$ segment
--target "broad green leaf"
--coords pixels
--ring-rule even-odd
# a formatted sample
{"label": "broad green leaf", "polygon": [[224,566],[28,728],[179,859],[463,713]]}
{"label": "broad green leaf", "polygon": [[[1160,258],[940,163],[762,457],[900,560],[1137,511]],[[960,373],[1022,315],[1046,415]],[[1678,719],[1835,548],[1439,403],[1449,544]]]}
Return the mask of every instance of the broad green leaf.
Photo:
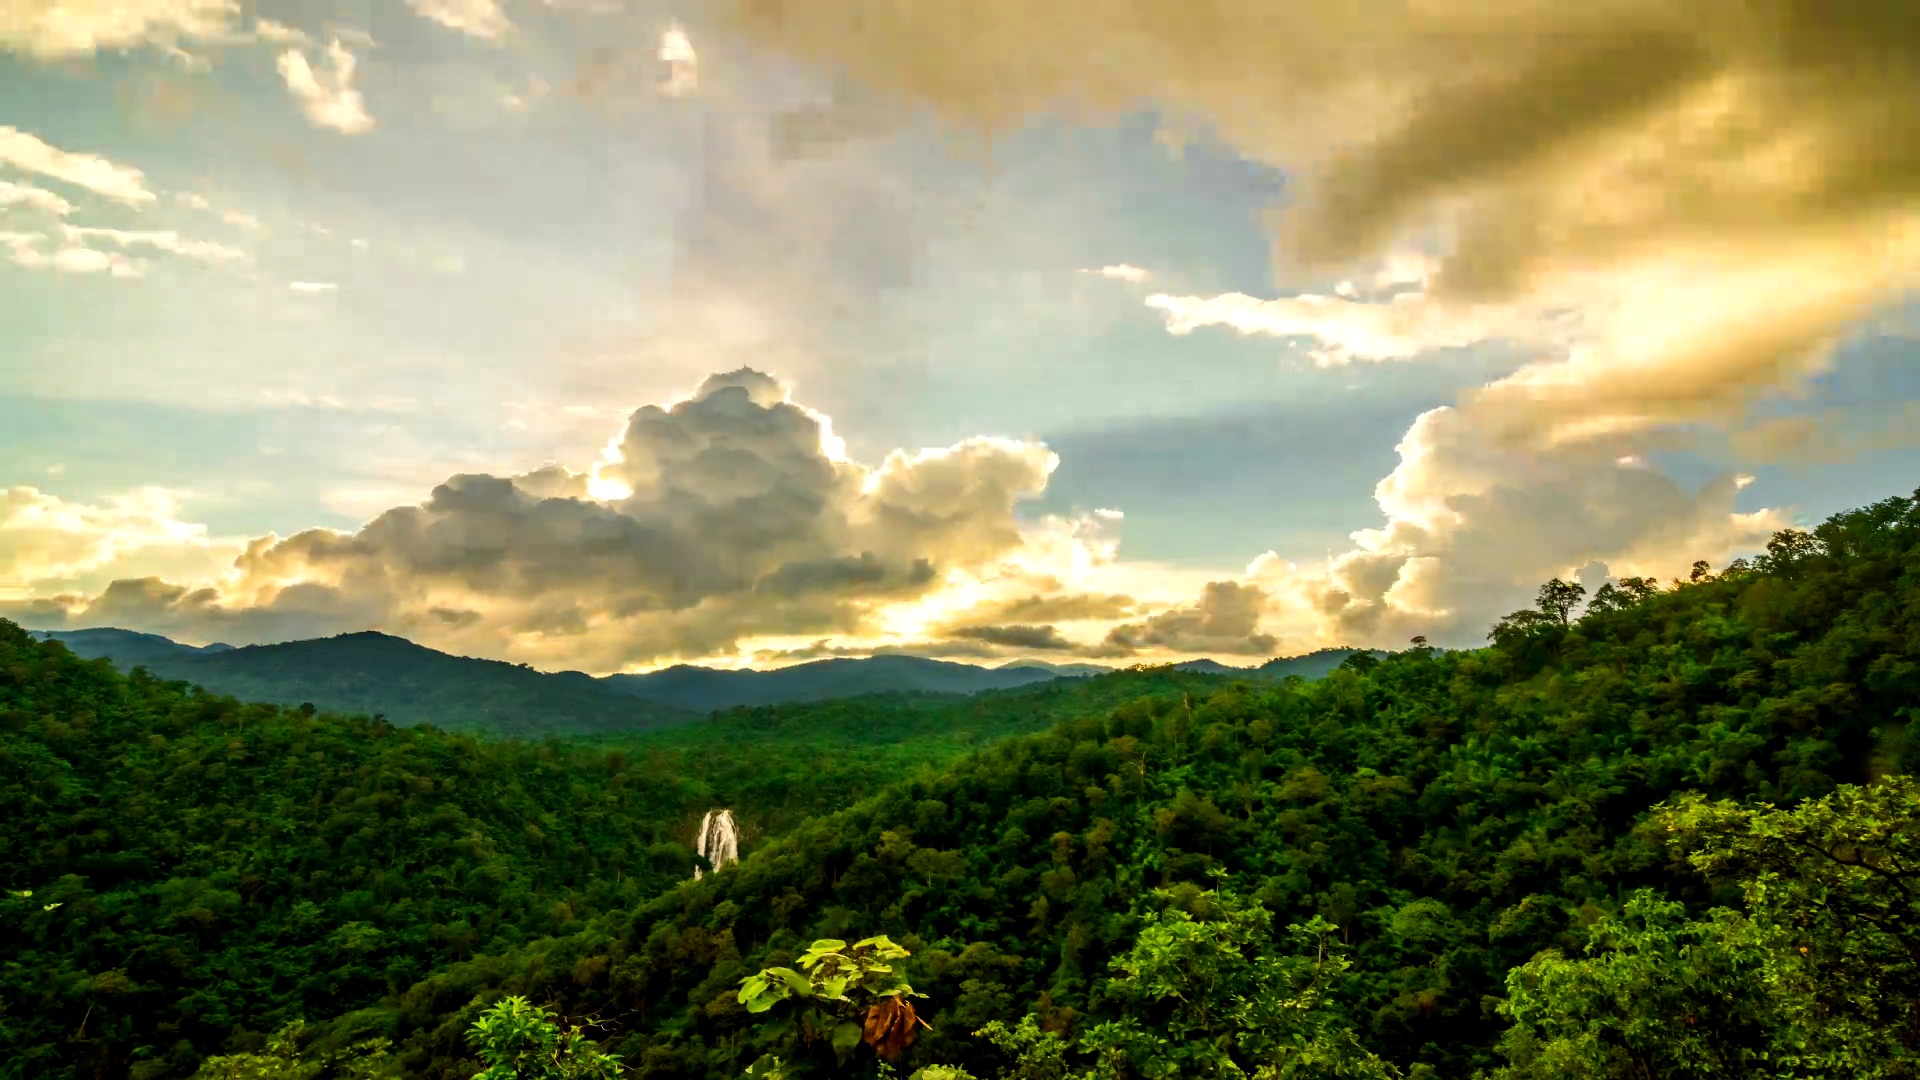
{"label": "broad green leaf", "polygon": [[807,996],[813,994],[813,987],[811,982],[807,977],[792,969],[783,967],[768,968],[763,974],[774,975],[782,979],[793,993],[803,996]]}

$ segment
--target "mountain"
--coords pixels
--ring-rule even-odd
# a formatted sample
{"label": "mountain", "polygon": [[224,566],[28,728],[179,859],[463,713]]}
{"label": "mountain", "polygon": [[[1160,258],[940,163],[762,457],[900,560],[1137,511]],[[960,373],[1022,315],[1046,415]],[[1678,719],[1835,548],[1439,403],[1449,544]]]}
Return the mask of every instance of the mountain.
{"label": "mountain", "polygon": [[165,679],[189,681],[214,692],[249,700],[288,705],[307,703],[332,712],[382,714],[397,725],[431,724],[449,730],[478,730],[504,736],[538,738],[545,736],[638,729],[694,721],[698,714],[613,692],[597,680],[577,672],[548,674],[504,662],[448,655],[378,631],[244,648],[184,646],[160,636],[115,629],[34,633],[35,637],[57,641],[84,658],[108,658],[125,671],[141,665]]}
{"label": "mountain", "polygon": [[1105,665],[1086,663],[1074,663],[1060,664],[1037,660],[1027,659],[1004,664],[994,670],[1005,671],[1019,669],[1037,669],[1047,671],[1059,676],[1096,676],[1110,673],[1117,669]]}
{"label": "mountain", "polygon": [[1172,665],[1177,669],[1205,674],[1232,676],[1243,676],[1249,673],[1252,669],[1230,666],[1208,658],[1202,658]]}
{"label": "mountain", "polygon": [[1278,680],[1297,675],[1311,680],[1323,677],[1340,666],[1352,655],[1364,651],[1378,657],[1386,657],[1388,653],[1381,650],[1364,650],[1340,647],[1323,649],[1299,656],[1274,658],[1258,665],[1244,668],[1227,665],[1208,658],[1197,659],[1173,665],[1178,669],[1200,673],[1234,677],[1250,677]]}
{"label": "mountain", "polygon": [[29,635],[39,640],[58,640],[79,656],[90,659],[105,656],[124,668],[156,662],[231,651],[233,646],[221,643],[200,647],[182,644],[159,635],[114,628],[97,628],[71,631],[33,631]]}
{"label": "mountain", "polygon": [[1296,657],[1274,658],[1253,669],[1262,676],[1275,679],[1283,679],[1292,675],[1299,675],[1308,679],[1320,678],[1336,669],[1355,653],[1366,651],[1378,657],[1385,657],[1389,654],[1381,650],[1362,650],[1351,648],[1326,648]]}
{"label": "mountain", "polygon": [[[1878,802],[1843,788],[1920,767],[1920,742],[1909,733],[1920,696],[1920,499],[1878,506],[1770,544],[1769,554],[1669,590],[1600,592],[1578,620],[1509,616],[1477,650],[1408,650],[1316,680],[1223,679],[1165,667],[1066,684],[1077,697],[1138,675],[1207,685],[1190,693],[1122,703],[898,781],[850,807],[745,848],[745,861],[559,938],[446,966],[366,1012],[340,1012],[329,1046],[377,1031],[405,1052],[408,1075],[437,1080],[473,1075],[472,1050],[451,1039],[481,1002],[519,994],[567,1017],[620,1015],[595,1034],[653,1080],[733,1080],[765,1053],[793,1080],[873,1076],[872,1057],[837,1060],[829,1038],[808,1043],[784,1006],[769,1019],[738,1007],[741,976],[791,963],[807,942],[882,934],[906,947],[917,1015],[930,1026],[890,1065],[897,1077],[942,1064],[974,1076],[1387,1077],[1909,1077],[1920,969],[1893,936],[1920,920],[1920,880],[1911,857],[1920,833],[1920,790],[1886,785]],[[1802,806],[1838,830],[1750,828],[1735,803]],[[1872,1028],[1874,1051],[1777,1068],[1779,1054]],[[69,997],[51,1038],[75,1029],[84,1006]],[[996,1020],[1029,1036],[974,1037]],[[1693,794],[1679,822],[1656,808]]]}
{"label": "mountain", "polygon": [[[378,1004],[424,975],[476,954],[501,955],[644,903],[692,874],[696,857],[687,842],[709,808],[732,808],[743,844],[763,843],[924,770],[945,768],[975,749],[1128,701],[1169,701],[1206,692],[1208,680],[1160,669],[1063,680],[975,696],[879,696],[733,710],[696,724],[608,731],[563,743],[494,741],[473,735],[198,696],[181,683],[129,676],[30,638],[0,618],[0,1004],[0,1080],[130,1077],[188,1080],[202,1057],[230,1048],[233,1029],[275,1031],[289,1017],[321,1018]],[[369,634],[244,651],[255,658],[307,654],[349,663],[364,655],[420,660],[406,643]],[[72,640],[190,657],[202,651],[124,632],[87,633]],[[584,674],[555,676],[636,707]],[[203,1076],[306,1076],[314,1072],[208,1070]],[[48,990],[85,985],[79,996]],[[165,1059],[145,1049],[164,1040]]]}
{"label": "mountain", "polygon": [[665,705],[701,712],[788,702],[806,702],[890,692],[960,694],[1009,689],[1063,677],[1081,677],[1078,672],[1069,675],[1048,665],[1024,664],[995,668],[907,656],[886,655],[863,658],[832,658],[767,671],[715,669],[683,664],[650,673],[607,676],[601,681],[623,693]]}
{"label": "mountain", "polygon": [[[453,656],[378,631],[240,648],[220,643],[197,648],[158,635],[113,628],[33,632],[37,639],[58,641],[83,658],[108,658],[125,671],[141,665],[168,679],[181,679],[243,699],[294,705],[309,702],[325,710],[384,714],[393,722],[530,737],[616,731],[687,722],[714,711],[892,693],[973,695],[1112,673],[1116,669],[1096,664],[1022,660],[995,667],[898,655],[826,659],[773,670],[732,670],[680,664],[651,673],[595,677],[576,671],[545,673],[504,662]],[[1173,666],[1188,672],[1243,678],[1321,677],[1357,650],[1329,649],[1299,657],[1276,659],[1258,667],[1237,668],[1205,658]]]}
{"label": "mountain", "polygon": [[[461,1080],[480,1070],[473,1019],[509,994],[553,1010],[650,1080],[734,1080],[766,1054],[793,1080],[879,1074],[859,1040],[809,1039],[787,1003],[769,1017],[740,1007],[742,975],[792,963],[805,942],[883,934],[903,947],[921,1034],[889,1063],[895,1077],[943,1064],[976,1076],[1338,1076],[1387,1080],[1777,1076],[1911,1077],[1920,975],[1905,928],[1919,924],[1920,742],[1908,734],[1920,694],[1920,498],[1892,500],[1774,540],[1767,554],[1668,588],[1602,590],[1576,619],[1518,611],[1475,650],[1410,649],[1313,680],[1225,677],[1163,664],[964,697],[896,696],[730,710],[701,723],[532,745],[199,696],[178,683],[122,675],[0,625],[0,1026],[0,1076],[56,1079],[359,1075]],[[694,824],[719,807],[738,820],[742,862],[692,880]]]}

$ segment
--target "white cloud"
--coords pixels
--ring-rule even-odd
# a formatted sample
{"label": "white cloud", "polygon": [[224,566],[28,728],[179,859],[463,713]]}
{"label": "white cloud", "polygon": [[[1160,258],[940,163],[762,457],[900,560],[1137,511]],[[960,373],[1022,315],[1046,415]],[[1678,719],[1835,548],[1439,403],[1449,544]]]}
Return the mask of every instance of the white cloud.
{"label": "white cloud", "polygon": [[102,49],[122,49],[150,45],[170,48],[180,38],[217,38],[225,35],[240,6],[233,0],[10,0],[0,8],[0,51],[19,52],[45,59],[88,55]]}
{"label": "white cloud", "polygon": [[337,283],[327,282],[294,281],[289,284],[289,290],[297,293],[310,294],[336,291],[338,287]]}
{"label": "white cloud", "polygon": [[513,27],[495,0],[408,0],[409,5],[420,15],[444,26],[485,40],[496,40]]}
{"label": "white cloud", "polygon": [[114,277],[131,278],[143,276],[145,264],[120,252],[104,252],[82,246],[64,246],[49,253],[42,248],[50,238],[41,233],[0,232],[0,247],[4,248],[9,261],[22,268],[78,274],[107,273]]}
{"label": "white cloud", "polygon": [[1404,360],[1435,349],[1463,347],[1509,335],[1531,334],[1535,329],[1528,321],[1501,310],[1450,307],[1436,303],[1424,293],[1407,292],[1379,301],[1364,301],[1341,295],[1303,295],[1265,300],[1238,292],[1209,297],[1150,295],[1144,303],[1162,314],[1170,334],[1184,336],[1202,327],[1223,326],[1244,335],[1312,338],[1320,345],[1312,354],[1321,366],[1335,366],[1357,360]]}
{"label": "white cloud", "polygon": [[893,605],[928,597],[954,574],[992,574],[1000,563],[1026,555],[1030,536],[1015,518],[1015,505],[1041,492],[1057,459],[1042,446],[980,437],[937,450],[893,454],[871,468],[833,455],[831,433],[817,413],[787,401],[784,387],[761,373],[742,370],[711,377],[688,401],[633,412],[594,475],[550,465],[518,476],[453,475],[418,503],[391,506],[354,534],[322,530],[252,540],[232,577],[176,586],[160,580],[122,581],[95,596],[36,597],[87,623],[116,617],[121,624],[246,640],[282,633],[315,634],[376,624],[441,647],[605,670],[664,656],[707,656],[758,636],[857,632]]}
{"label": "white cloud", "polygon": [[1280,630],[1305,633],[1323,642],[1396,646],[1418,633],[1448,644],[1474,644],[1497,617],[1528,603],[1537,584],[1599,563],[1615,576],[1681,574],[1696,558],[1719,562],[1759,546],[1788,520],[1779,509],[1737,509],[1735,498],[1750,478],[1728,473],[1691,492],[1649,465],[1631,437],[1555,447],[1502,447],[1498,435],[1461,410],[1446,406],[1420,415],[1398,447],[1401,462],[1375,489],[1385,525],[1353,533],[1354,546],[1317,569],[1300,569],[1271,552],[1254,562],[1247,573],[1276,599],[1270,610]]}
{"label": "white cloud", "polygon": [[106,272],[115,277],[130,278],[144,276],[145,264],[120,252],[107,252],[85,247],[71,246],[57,250],[45,263],[53,269],[61,272],[87,274]]}
{"label": "white cloud", "polygon": [[0,246],[4,246],[11,261],[21,265],[35,265],[35,260],[39,259],[38,247],[46,238],[45,234],[36,232],[8,231],[0,231]]}
{"label": "white cloud", "polygon": [[297,29],[269,19],[257,19],[252,30],[253,37],[264,43],[278,45],[301,45],[308,44],[312,41],[307,34]]}
{"label": "white cloud", "polygon": [[54,193],[33,185],[0,181],[0,208],[23,207],[37,209],[59,216],[67,215],[74,209],[71,203]]}
{"label": "white cloud", "polygon": [[157,197],[147,188],[144,173],[139,169],[118,164],[96,154],[61,150],[32,134],[8,126],[0,126],[0,164],[68,183],[105,197],[136,206],[153,202]]}
{"label": "white cloud", "polygon": [[1386,312],[1241,298],[1200,314],[1257,333],[1305,328],[1349,347],[1328,357],[1392,354],[1473,338],[1486,318],[1499,330],[1569,306],[1593,346],[1576,357],[1563,352],[1468,405],[1518,438],[1549,442],[1596,432],[1721,420],[1761,396],[1792,391],[1820,366],[1807,358],[1911,291],[1920,270],[1920,173],[1899,134],[1920,126],[1920,56],[1898,0],[1824,6],[1816,33],[1797,4],[1729,5],[1717,0],[1575,4],[1448,1],[1341,4],[1229,3],[1194,19],[1188,0],[1062,0],[1057,4],[956,4],[943,0],[810,0],[806,3],[723,3],[717,15],[750,38],[981,131],[1005,131],[1066,106],[1079,116],[1128,114],[1145,106],[1205,126],[1246,157],[1285,171],[1290,188],[1285,210],[1272,215],[1281,278],[1340,273],[1356,262],[1429,238],[1439,255],[1424,301],[1391,304]]}
{"label": "white cloud", "polygon": [[174,197],[176,202],[194,209],[217,215],[224,223],[252,231],[256,231],[262,228],[262,223],[257,216],[246,211],[235,209],[216,210],[212,200],[201,194],[183,191],[175,193]]}
{"label": "white cloud", "polygon": [[110,242],[122,249],[144,247],[204,262],[217,263],[244,261],[249,257],[243,250],[215,242],[187,239],[170,230],[133,231],[96,227],[66,226],[63,231],[69,241],[102,240]]}
{"label": "white cloud", "polygon": [[300,105],[304,114],[314,125],[349,135],[361,134],[372,129],[376,123],[366,110],[363,95],[351,85],[358,61],[338,40],[333,40],[327,48],[328,71],[316,71],[299,49],[283,51],[278,60],[277,67],[289,90]]}
{"label": "white cloud", "polygon": [[698,57],[687,35],[677,26],[664,30],[657,53],[658,58],[667,68],[667,74],[660,84],[659,90],[664,96],[679,97],[693,93],[698,87]]}
{"label": "white cloud", "polygon": [[1129,264],[1116,264],[1104,266],[1098,269],[1080,270],[1081,273],[1096,275],[1112,280],[1116,280],[1134,284],[1144,283],[1152,277],[1151,273],[1145,269]]}
{"label": "white cloud", "polygon": [[128,565],[127,560],[139,557],[143,569],[204,574],[219,572],[243,549],[237,544],[212,538],[205,526],[181,521],[176,496],[159,488],[142,488],[92,504],[73,503],[27,485],[0,491],[0,599],[20,599],[38,587],[96,581],[95,575]]}

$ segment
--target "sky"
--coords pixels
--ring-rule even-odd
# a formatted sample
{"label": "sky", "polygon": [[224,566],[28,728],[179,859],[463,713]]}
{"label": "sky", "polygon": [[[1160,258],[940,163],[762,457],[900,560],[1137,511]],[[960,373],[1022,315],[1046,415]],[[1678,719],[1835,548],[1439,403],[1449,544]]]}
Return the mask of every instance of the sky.
{"label": "sky", "polygon": [[1204,656],[1239,664],[1331,646],[1473,645],[1548,578],[1672,577],[1761,549],[1772,533],[1915,488],[1920,454],[1920,16],[1907,0],[1643,0],[1186,4],[1185,0],[341,0],[21,0],[0,13],[0,615],[34,628],[120,627],[247,645],[379,628],[446,651],[600,673],[688,662],[757,667],[884,651],[962,660],[1154,663]]}

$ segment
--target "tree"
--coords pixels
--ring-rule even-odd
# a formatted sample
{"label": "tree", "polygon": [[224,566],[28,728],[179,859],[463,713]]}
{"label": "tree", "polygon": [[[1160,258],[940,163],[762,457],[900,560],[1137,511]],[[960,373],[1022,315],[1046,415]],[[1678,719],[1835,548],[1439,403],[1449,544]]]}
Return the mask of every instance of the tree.
{"label": "tree", "polygon": [[[1090,1026],[1078,1039],[1077,1051],[1092,1059],[1089,1078],[1195,1078],[1396,1077],[1399,1072],[1360,1045],[1330,996],[1351,965],[1332,940],[1337,927],[1316,916],[1304,924],[1289,924],[1284,944],[1275,940],[1271,912],[1225,888],[1203,891],[1191,888],[1154,890],[1160,910],[1145,913],[1133,947],[1110,963],[1115,975],[1103,988],[1102,1012],[1115,1017]],[[1050,1076],[1059,1049],[1034,1033],[1002,1027],[990,1030],[998,1044],[1024,1050],[1017,1076],[1040,1078]]]}
{"label": "tree", "polygon": [[799,969],[772,966],[742,980],[737,1000],[752,1014],[764,1013],[790,1002],[796,1011],[762,1032],[762,1040],[781,1040],[797,1034],[801,1043],[810,1045],[826,1039],[841,1064],[864,1042],[883,1060],[894,1058],[914,1041],[919,1028],[929,1026],[919,1018],[909,998],[920,997],[888,961],[908,958],[909,952],[883,935],[857,941],[851,947],[839,939],[818,939],[795,962]]}
{"label": "tree", "polygon": [[1864,787],[1846,787],[1790,810],[1712,803],[1692,794],[1666,805],[1654,819],[1686,863],[1711,879],[1739,884],[1744,908],[1718,908],[1689,921],[1684,906],[1642,890],[1631,897],[1622,913],[1596,922],[1585,958],[1547,952],[1510,974],[1503,1012],[1515,1021],[1500,1045],[1510,1062],[1500,1077],[1620,1077],[1728,1078],[1743,1077],[1895,1078],[1920,1076],[1920,784],[1905,776]]}
{"label": "tree", "polygon": [[1814,535],[1798,529],[1779,530],[1771,537],[1766,547],[1766,554],[1756,560],[1756,565],[1765,572],[1791,577],[1810,559],[1822,552],[1823,544]]}
{"label": "tree", "polygon": [[1540,587],[1536,599],[1536,608],[1544,615],[1563,627],[1569,624],[1572,612],[1586,595],[1586,589],[1577,583],[1569,583],[1556,577]]}
{"label": "tree", "polygon": [[519,996],[508,996],[487,1009],[468,1030],[468,1039],[487,1066],[474,1080],[612,1080],[621,1074],[619,1061],[585,1038],[578,1027],[570,1026],[563,1031],[551,1013]]}
{"label": "tree", "polygon": [[263,1050],[210,1057],[203,1061],[191,1080],[312,1080],[323,1075],[330,1075],[345,1080],[374,1076],[390,1062],[390,1041],[384,1038],[362,1041],[337,1054],[327,1054],[299,1045],[308,1034],[308,1026],[299,1020],[281,1027],[268,1037]]}

